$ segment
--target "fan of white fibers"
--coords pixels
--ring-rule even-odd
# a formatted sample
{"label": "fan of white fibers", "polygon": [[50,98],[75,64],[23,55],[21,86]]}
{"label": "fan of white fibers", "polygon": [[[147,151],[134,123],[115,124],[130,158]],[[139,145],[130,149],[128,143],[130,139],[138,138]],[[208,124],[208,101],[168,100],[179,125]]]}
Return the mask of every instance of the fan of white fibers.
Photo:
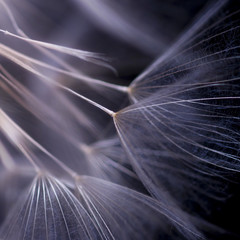
{"label": "fan of white fibers", "polygon": [[[195,24],[189,28],[187,32],[180,37],[178,41],[162,55],[130,84],[129,88],[130,94],[130,98],[134,101],[140,100],[160,90],[165,91],[183,91],[184,89],[205,87],[207,89],[210,85],[229,84],[239,79],[238,71],[239,67],[239,49],[240,45],[239,36],[240,26],[239,17],[240,11],[232,12],[226,16],[222,16],[215,19],[211,15],[205,20],[208,24],[202,24],[194,29]],[[203,22],[201,20],[199,24]]]}
{"label": "fan of white fibers", "polygon": [[[157,237],[167,239],[195,239],[205,239],[199,229],[195,228],[195,225],[199,220],[189,216],[169,203],[167,207],[163,204],[149,197],[125,187],[103,180],[86,176],[81,176],[77,182],[77,188],[79,196],[83,201],[99,229],[103,228],[107,230],[104,233],[106,239],[127,239],[153,239]],[[167,230],[171,225],[175,227],[170,232]],[[201,224],[208,226],[203,221]]]}
{"label": "fan of white fibers", "polygon": [[[1,239],[16,240],[25,239],[113,239],[151,239],[158,236],[166,238],[182,239],[182,234],[184,234],[184,239],[202,239],[201,235],[197,235],[197,230],[188,225],[188,229],[182,228],[181,223],[185,228],[186,221],[183,223],[173,216],[156,201],[139,193],[133,191],[98,179],[86,177],[80,177],[77,183],[77,199],[67,187],[55,178],[45,174],[39,173],[32,182],[27,192],[23,195],[12,209],[8,217],[5,221],[0,230]],[[173,228],[172,223],[177,228]]]}
{"label": "fan of white fibers", "polygon": [[56,179],[49,176],[41,175],[37,175],[33,181],[27,193],[22,196],[7,218],[1,229],[1,239],[16,240],[25,239],[96,239],[98,235],[97,230],[88,214],[80,203],[64,185]]}
{"label": "fan of white fibers", "polygon": [[[239,130],[240,114],[240,38],[239,11],[215,18],[217,13],[229,1],[221,0],[208,7],[174,44],[127,87],[108,83],[89,76],[77,70],[64,60],[64,55],[78,58],[82,60],[109,67],[102,55],[79,50],[29,38],[19,27],[14,15],[3,0],[0,0],[0,4],[17,34],[0,29],[2,37],[25,43],[27,47],[39,50],[42,56],[39,60],[33,54],[25,53],[18,49],[14,50],[8,43],[0,43],[0,54],[4,60],[0,67],[0,89],[3,93],[0,109],[0,167],[2,184],[0,190],[6,196],[9,192],[4,190],[4,182],[9,181],[9,188],[16,177],[25,186],[20,186],[22,193],[14,207],[13,202],[16,198],[16,193],[6,199],[12,200],[5,212],[7,216],[0,228],[0,239],[21,240],[32,239],[127,239],[203,239],[213,230],[220,231],[202,219],[213,209],[210,205],[225,199],[228,193],[229,176],[240,172],[240,134]],[[117,31],[127,33],[126,39],[142,48],[146,45],[131,36],[146,36],[144,31],[138,30],[131,20],[124,20],[117,14],[113,16],[115,4],[79,0],[91,14],[95,13],[105,26],[104,18],[112,19]],[[131,103],[128,107],[114,106],[104,100],[118,97],[108,93],[115,90],[129,97]],[[24,128],[20,121],[4,101],[18,107],[19,116],[30,115]],[[31,176],[26,178],[21,175],[22,157],[31,167]],[[102,110],[104,116],[91,114],[92,105]],[[10,69],[14,66],[21,74],[12,74]],[[99,6],[102,12],[96,13],[92,6]],[[30,185],[25,193],[26,179]],[[96,96],[93,91],[83,92],[89,90],[97,89]],[[101,99],[102,94],[110,95]],[[149,196],[143,194],[147,189]],[[85,84],[77,86],[77,82]],[[34,124],[30,126],[32,117]],[[35,175],[34,181],[32,175],[33,171]]]}
{"label": "fan of white fibers", "polygon": [[[80,176],[75,172],[62,163],[33,139],[17,125],[1,110],[2,132],[9,140],[14,145],[20,150],[34,168],[37,174],[27,194],[23,195],[16,206],[8,213],[8,217],[5,221],[1,228],[1,235],[2,239],[37,239],[43,237],[47,239],[99,239],[127,239],[131,238],[148,239],[152,239],[156,234],[164,237],[180,239],[184,238],[191,239],[203,238],[202,234],[196,229],[194,225],[197,220],[190,217],[169,201],[167,205],[144,195],[112,183],[93,178]],[[35,148],[40,149],[49,159],[44,159],[40,155],[35,153]],[[75,192],[77,197],[82,203],[75,198],[64,183],[71,187],[72,191]],[[61,182],[50,174],[53,173],[61,178]],[[136,229],[144,229],[139,233]],[[47,170],[48,174],[43,173]],[[76,182],[74,187],[74,178]]]}

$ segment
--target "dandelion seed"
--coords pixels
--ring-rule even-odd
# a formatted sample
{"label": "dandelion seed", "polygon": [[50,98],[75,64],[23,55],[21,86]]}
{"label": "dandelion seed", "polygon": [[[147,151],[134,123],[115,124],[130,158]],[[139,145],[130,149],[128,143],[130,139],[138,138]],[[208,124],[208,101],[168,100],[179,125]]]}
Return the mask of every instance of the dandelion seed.
{"label": "dandelion seed", "polygon": [[1,229],[1,233],[2,239],[79,239],[93,239],[98,237],[96,229],[88,214],[80,203],[64,185],[52,177],[43,175],[38,175],[33,181],[29,190],[28,194],[18,201],[17,207],[12,211],[5,223]]}
{"label": "dandelion seed", "polygon": [[[145,3],[134,3],[135,8],[127,9],[131,1],[118,3],[79,0],[75,2],[91,19],[105,30],[129,43],[149,56],[159,57],[130,83],[116,84],[111,76],[106,78],[100,74],[94,75],[94,71],[85,70],[98,66],[116,70],[109,63],[109,57],[95,52],[105,52],[97,47],[108,45],[108,41],[95,41],[91,51],[79,50],[88,48],[95,32],[86,20],[86,32],[74,23],[82,17],[71,1],[66,4],[74,9],[72,18],[55,13],[68,22],[66,26],[58,26],[53,38],[42,37],[30,31],[23,31],[19,20],[12,10],[11,3],[0,0],[5,25],[0,27],[1,38],[0,49],[1,60],[0,73],[1,102],[0,113],[0,201],[5,210],[0,212],[0,239],[7,239],[166,239],[216,239],[218,234],[228,235],[223,231],[212,225],[212,212],[230,195],[228,187],[232,179],[240,170],[239,144],[240,140],[239,125],[240,88],[239,81],[240,52],[239,31],[239,10],[224,12],[229,6],[227,0],[220,0],[206,5],[194,19],[192,23],[168,49],[169,42],[182,29],[183,17],[189,10],[184,10],[184,14],[165,11],[164,7],[172,5],[163,1],[159,10],[161,23],[156,25],[154,10],[140,9]],[[131,52],[118,54],[124,55],[127,66],[134,58]],[[35,3],[23,2],[23,6],[32,10],[36,8]],[[70,26],[79,28],[73,36],[67,31]],[[55,35],[66,43],[58,46]],[[117,102],[117,94],[122,95],[124,103]],[[77,44],[79,34],[84,45]],[[188,6],[199,8],[197,3],[192,3]],[[93,114],[91,107],[101,110]],[[64,40],[66,35],[74,44]],[[177,28],[170,27],[173,21]],[[144,12],[144,18],[137,15]],[[20,13],[23,20],[27,17]],[[143,25],[143,18],[148,24]],[[60,8],[64,2],[58,3]],[[164,48],[166,53],[160,54]]]}
{"label": "dandelion seed", "polygon": [[[78,182],[77,185],[78,190],[82,197],[88,209],[96,224],[101,231],[105,239],[111,239],[116,237],[120,239],[128,239],[129,237],[135,239],[151,239],[155,236],[150,236],[150,232],[156,234],[155,230],[160,231],[158,234],[163,237],[165,236],[168,222],[164,221],[164,215],[174,223],[178,232],[173,231],[171,238],[178,237],[179,233],[190,239],[199,239],[204,238],[191,222],[191,217],[184,219],[184,221],[171,213],[165,206],[160,204],[156,201],[139,193],[112,183],[94,178],[88,177],[81,177]],[[151,226],[149,223],[150,219],[151,217]],[[139,229],[143,229],[140,234]],[[103,231],[100,229],[106,229]]]}

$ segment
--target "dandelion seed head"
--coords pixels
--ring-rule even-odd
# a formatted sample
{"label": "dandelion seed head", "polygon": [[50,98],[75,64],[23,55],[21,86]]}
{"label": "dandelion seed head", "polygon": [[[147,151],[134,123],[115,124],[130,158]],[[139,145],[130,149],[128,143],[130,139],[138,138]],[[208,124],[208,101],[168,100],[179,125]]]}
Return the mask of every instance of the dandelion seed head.
{"label": "dandelion seed head", "polygon": [[[0,44],[1,65],[0,70],[1,106],[0,115],[0,198],[5,210],[0,212],[0,239],[7,239],[143,239],[215,239],[222,234],[227,239],[232,239],[219,227],[224,218],[224,203],[227,202],[240,170],[239,144],[240,140],[239,125],[240,88],[239,75],[239,11],[231,8],[232,1],[221,0],[207,2],[201,1],[178,3],[151,0],[147,3],[130,1],[117,2],[89,0],[38,2],[25,0],[21,5],[16,1],[7,2],[0,0],[1,9]],[[10,114],[10,109],[16,110],[18,114]],[[27,23],[32,18],[37,21]],[[34,27],[35,22],[42,25]]]}

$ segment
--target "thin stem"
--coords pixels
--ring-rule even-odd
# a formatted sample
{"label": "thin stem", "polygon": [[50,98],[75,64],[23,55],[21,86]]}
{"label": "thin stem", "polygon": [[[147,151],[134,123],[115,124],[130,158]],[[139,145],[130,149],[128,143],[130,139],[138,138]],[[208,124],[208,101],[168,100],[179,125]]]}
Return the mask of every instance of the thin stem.
{"label": "thin stem", "polygon": [[[6,31],[2,30],[0,30],[6,34],[9,34],[14,37],[19,38],[26,41],[30,42],[35,48],[44,53],[44,54],[52,59],[71,72],[75,73],[76,74],[80,74],[81,78],[85,77],[78,71],[77,71],[72,67],[71,66],[60,59],[46,49],[41,46],[36,45],[36,42],[32,42],[32,38],[31,40],[18,25],[16,19],[15,19],[13,14],[7,5],[3,0],[0,0],[0,2],[5,10],[13,26],[16,31],[20,36],[15,35]],[[128,87],[124,86],[120,86],[115,84],[105,82],[100,80],[87,77],[86,77],[85,81],[87,80],[92,83],[107,87],[118,91],[127,93],[128,91]]]}
{"label": "thin stem", "polygon": [[96,107],[105,112],[111,116],[113,117],[116,113],[101,105],[86,97],[74,91],[73,90],[63,86],[58,86],[61,88],[77,96],[78,97],[79,97],[84,100]]}
{"label": "thin stem", "polygon": [[24,32],[19,28],[17,23],[14,17],[14,16],[11,11],[8,7],[6,3],[4,2],[6,1],[0,0],[0,2],[8,15],[10,19],[10,21],[11,21],[14,28],[20,35],[25,36]]}
{"label": "thin stem", "polygon": [[[61,69],[45,63],[43,62],[27,56],[24,54],[18,52],[2,44],[0,44],[0,54],[10,59],[16,63],[17,59],[18,61],[23,59],[23,60],[37,65],[51,70],[71,77],[79,80],[88,84],[92,84],[102,86],[119,91],[120,92],[126,93],[129,91],[128,87],[114,84],[106,82],[90,77],[89,77],[82,73],[71,70],[67,71]],[[13,58],[9,56],[14,56],[14,58]],[[1,28],[0,31],[1,33]]]}
{"label": "thin stem", "polygon": [[[24,137],[36,147],[48,156],[65,171],[73,178],[75,178],[78,174],[67,166],[57,158],[54,156],[49,152],[41,145],[37,142],[20,127],[1,109],[0,110],[0,118],[2,122],[7,121],[9,125],[10,128],[11,126],[10,132],[11,130],[12,134],[18,135],[19,133]],[[36,163],[30,156],[30,155],[27,150],[23,147],[21,143],[18,143],[21,141],[14,141],[14,143],[19,149],[27,158],[38,172],[40,172],[40,168],[39,167]],[[9,135],[8,131],[6,129],[0,128],[8,135]],[[14,130],[15,128],[15,132],[13,132]]]}
{"label": "thin stem", "polygon": [[[53,82],[54,85],[79,97],[83,99],[93,105],[110,115],[110,116],[114,116],[115,114],[116,113],[112,111],[97,103],[91,100],[76,92],[71,89],[60,84],[55,82]],[[51,81],[51,79],[46,77],[33,69],[16,59],[15,58],[14,62],[17,62],[17,60],[19,65],[20,65],[31,72],[32,72],[41,77],[46,81]]]}
{"label": "thin stem", "polygon": [[9,153],[5,147],[4,146],[2,142],[0,142],[0,159],[3,165],[6,169],[10,171],[10,170],[14,169],[15,165],[15,163],[12,159]]}

